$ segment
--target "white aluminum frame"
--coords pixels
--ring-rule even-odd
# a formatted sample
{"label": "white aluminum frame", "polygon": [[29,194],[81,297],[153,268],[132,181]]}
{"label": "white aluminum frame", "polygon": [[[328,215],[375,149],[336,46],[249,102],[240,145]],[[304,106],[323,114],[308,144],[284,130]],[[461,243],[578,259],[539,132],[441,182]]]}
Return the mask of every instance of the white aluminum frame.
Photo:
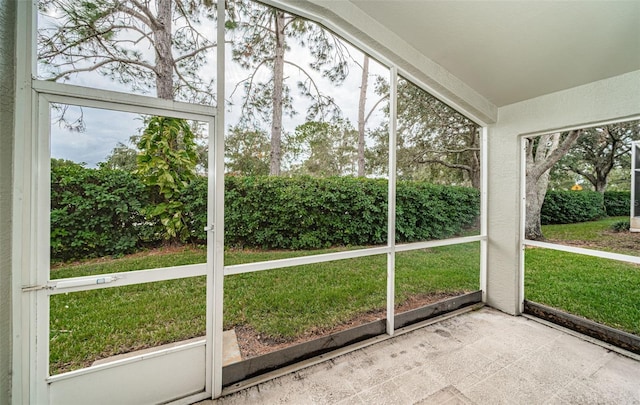
{"label": "white aluminum frame", "polygon": [[398,105],[397,96],[398,72],[397,68],[393,67],[390,70],[390,78],[389,97],[390,101],[389,110],[390,121],[389,130],[389,135],[388,190],[388,228],[387,233],[389,253],[387,255],[387,296],[386,301],[387,305],[386,310],[386,332],[389,336],[393,335],[395,328],[394,322],[395,314],[395,261],[396,243],[395,239],[396,235],[396,194],[397,172],[396,168],[397,130],[397,109]]}
{"label": "white aluminum frame", "polygon": [[525,155],[527,147],[526,143],[528,139],[551,133],[568,131],[636,120],[640,120],[640,116],[634,116],[630,117],[625,117],[575,126],[567,127],[520,135],[520,227],[519,269],[518,273],[519,283],[519,291],[518,295],[520,312],[524,312],[525,289],[524,285],[525,279],[525,251],[527,246],[543,248],[572,253],[635,264],[640,264],[640,257],[631,255],[621,254],[604,251],[576,247],[553,243],[530,240],[525,238],[526,205],[526,157]]}
{"label": "white aluminum frame", "polygon": [[[476,116],[416,78],[413,74],[397,66],[388,58],[347,33],[331,21],[305,10],[277,0],[264,0],[268,4],[316,21],[352,42],[355,46],[381,62],[390,71],[391,95],[388,208],[388,238],[386,246],[263,262],[224,266],[224,103],[218,103],[215,122],[215,147],[209,149],[209,162],[215,162],[214,170],[209,170],[209,203],[209,231],[214,232],[207,245],[207,262],[214,268],[207,284],[207,306],[213,311],[207,318],[207,331],[213,331],[213,342],[206,341],[207,360],[207,390],[209,397],[218,397],[222,391],[222,335],[223,283],[225,275],[229,275],[383,254],[387,254],[387,334],[392,335],[394,330],[395,253],[426,248],[476,242],[481,242],[480,271],[480,288],[486,301],[487,191],[487,124]],[[481,235],[396,245],[395,240],[396,141],[397,78],[401,75],[466,115],[482,126],[481,143]],[[33,269],[28,276],[25,269],[36,268],[21,263],[31,257],[39,257],[40,266],[44,265],[44,261],[37,253],[35,241],[32,237],[41,226],[36,226],[33,220],[37,210],[21,204],[22,199],[29,201],[39,188],[32,180],[28,180],[29,190],[21,189],[25,179],[42,180],[49,164],[48,159],[37,166],[38,174],[27,164],[22,168],[16,164],[14,195],[14,218],[18,219],[14,237],[14,273],[19,275],[14,280],[14,286],[30,294],[16,294],[14,300],[14,330],[29,338],[29,344],[25,346],[20,339],[14,339],[14,388],[14,398],[19,402],[38,402],[46,388],[36,376],[35,362],[29,360],[29,348],[36,345],[35,333],[36,319],[42,322],[44,314],[25,316],[24,311],[35,306],[35,296],[48,296],[66,292],[80,291],[171,279],[176,279],[169,274],[176,268],[167,268],[57,280],[39,279]],[[18,10],[19,20],[29,22],[18,24],[18,43],[31,45],[26,47],[18,46],[18,66],[30,65],[30,73],[19,70],[18,81],[24,82],[18,94],[16,129],[23,122],[36,126],[30,123],[38,108],[30,97],[37,92],[57,102],[73,104],[82,99],[82,105],[99,108],[114,104],[149,114],[157,113],[156,107],[165,110],[172,116],[179,112],[181,117],[196,119],[201,115],[212,116],[211,107],[180,103],[134,95],[41,81],[32,81],[30,77],[36,77],[35,0],[19,2]],[[217,100],[224,100],[225,46],[217,46]],[[16,163],[37,148],[30,140],[17,137],[16,144]],[[207,263],[180,267],[186,277],[207,275]],[[217,44],[225,44],[224,25],[220,23],[217,30]],[[197,394],[175,402],[186,403],[207,397]],[[218,7],[218,21],[225,21],[225,7]],[[51,377],[53,380],[71,378],[67,374]],[[51,125],[41,115],[40,125]],[[46,238],[39,234],[40,243],[44,243]],[[24,248],[31,252],[25,259]],[[82,374],[83,370],[78,370],[74,375]]]}
{"label": "white aluminum frame", "polygon": [[636,182],[640,177],[640,141],[632,141],[631,180],[631,190],[630,213],[630,232],[640,232],[640,208],[638,199],[640,199],[635,192],[640,192],[640,190],[636,190]]}
{"label": "white aluminum frame", "polygon": [[[221,363],[221,349],[219,355],[213,348],[214,340],[219,340],[221,345],[222,328],[218,331],[213,330],[213,323],[208,320],[216,316],[211,312],[216,308],[213,304],[214,292],[208,292],[214,287],[214,283],[207,283],[207,330],[205,338],[201,341],[133,357],[100,366],[94,366],[54,376],[48,375],[49,353],[48,347],[49,325],[49,296],[62,293],[74,292],[198,276],[207,276],[207,280],[213,278],[213,239],[217,236],[215,231],[209,236],[207,262],[202,264],[119,273],[50,280],[49,270],[50,208],[50,104],[57,103],[139,114],[162,115],[208,123],[210,154],[215,158],[220,137],[216,136],[216,123],[215,112],[212,107],[171,101],[148,97],[80,87],[71,85],[33,80],[32,85],[38,105],[38,117],[33,129],[37,135],[33,157],[38,169],[32,181],[37,191],[34,195],[37,208],[36,245],[42,247],[37,257],[37,284],[22,289],[23,293],[34,292],[40,305],[36,304],[35,328],[37,340],[34,370],[37,381],[46,381],[46,384],[38,384],[34,392],[36,402],[49,403],[49,384],[75,377],[79,377],[117,366],[120,366],[175,353],[205,344],[205,391],[189,398],[207,398],[212,396],[212,382],[215,378],[212,374],[215,370],[210,364],[217,359]],[[213,204],[208,204],[209,227],[213,229]],[[215,161],[210,161],[208,173],[210,177],[215,177]],[[208,201],[214,201],[213,189],[209,189]],[[221,365],[217,372],[221,382]]]}

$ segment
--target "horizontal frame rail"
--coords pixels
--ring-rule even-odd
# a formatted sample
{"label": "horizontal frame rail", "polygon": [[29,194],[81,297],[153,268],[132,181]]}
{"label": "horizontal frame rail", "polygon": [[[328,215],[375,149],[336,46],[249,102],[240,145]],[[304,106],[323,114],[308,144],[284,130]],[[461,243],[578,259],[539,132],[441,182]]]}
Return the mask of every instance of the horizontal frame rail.
{"label": "horizontal frame rail", "polygon": [[192,349],[198,347],[207,345],[204,337],[203,338],[192,342],[181,344],[168,348],[154,351],[102,364],[92,366],[48,377],[46,382],[51,383],[75,377],[81,375],[89,374],[116,367],[141,361],[152,358],[164,356],[170,354]]}
{"label": "horizontal frame rail", "polygon": [[32,83],[33,89],[37,92],[46,95],[54,96],[62,100],[68,98],[73,100],[72,104],[81,102],[82,106],[113,109],[114,105],[129,106],[122,111],[137,112],[143,112],[153,114],[153,109],[158,109],[165,110],[174,114],[192,114],[198,116],[216,117],[216,111],[215,106],[209,106],[168,100],[147,96],[131,94],[107,90],[102,90],[40,80],[34,80]]}
{"label": "horizontal frame rail", "polygon": [[[23,291],[42,289],[48,290],[48,295],[115,287],[193,277],[207,275],[206,263],[116,273],[100,274],[88,276],[50,280],[46,285],[24,287]],[[313,264],[385,254],[393,251],[398,252],[469,243],[486,240],[485,236],[472,236],[468,237],[429,241],[398,245],[394,247],[385,246],[283,259],[224,266],[224,276]]]}
{"label": "horizontal frame rail", "polygon": [[486,240],[486,236],[473,236],[467,237],[439,240],[412,243],[408,244],[396,245],[394,247],[386,246],[322,254],[275,260],[242,264],[225,266],[224,275],[232,275],[267,270],[319,263],[363,257],[385,254],[392,252],[399,252],[423,249],[428,248],[469,243]]}
{"label": "horizontal frame rail", "polygon": [[455,245],[476,242],[487,240],[487,236],[477,235],[478,236],[473,236],[456,238],[440,240],[436,240],[404,244],[400,244],[395,246],[395,251],[400,252],[445,246]]}
{"label": "horizontal frame rail", "polygon": [[267,270],[319,263],[369,256],[385,254],[391,252],[391,247],[381,247],[355,250],[307,256],[259,262],[225,266],[224,275],[232,275]]}
{"label": "horizontal frame rail", "polygon": [[205,276],[207,273],[206,263],[187,265],[117,273],[103,274],[55,280],[50,280],[44,288],[48,290],[48,294],[52,295],[105,288],[110,287],[120,287],[130,285],[178,279],[201,276]]}
{"label": "horizontal frame rail", "polygon": [[597,250],[576,247],[552,243],[529,240],[527,239],[522,243],[526,246],[539,247],[571,253],[573,253],[614,260],[636,264],[640,264],[640,257]]}

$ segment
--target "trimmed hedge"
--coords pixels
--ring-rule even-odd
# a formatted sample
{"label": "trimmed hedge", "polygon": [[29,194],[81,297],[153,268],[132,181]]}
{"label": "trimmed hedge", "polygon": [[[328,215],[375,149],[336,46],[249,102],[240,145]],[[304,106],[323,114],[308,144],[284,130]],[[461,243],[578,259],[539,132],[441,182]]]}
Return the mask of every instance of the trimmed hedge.
{"label": "trimmed hedge", "polygon": [[606,215],[604,204],[604,199],[602,194],[594,191],[553,191],[551,190],[547,192],[541,211],[541,224],[564,224],[591,221],[601,218]]}
{"label": "trimmed hedge", "polygon": [[73,163],[68,163],[61,165],[52,164],[51,183],[51,255],[53,259],[64,260],[130,253],[137,250],[151,238],[153,225],[146,222],[140,210],[149,200],[145,186],[128,172],[108,169],[92,170]]}
{"label": "trimmed hedge", "polygon": [[[225,241],[228,246],[280,249],[313,249],[339,245],[365,246],[385,243],[387,236],[387,201],[388,185],[386,180],[345,177],[323,178],[303,177],[240,177],[230,176],[225,179]],[[397,198],[396,241],[405,242],[451,237],[474,225],[479,213],[479,191],[470,188],[441,186],[416,182],[397,182]],[[201,242],[205,240],[206,201],[206,179],[198,179],[192,183],[185,200],[195,239]]]}
{"label": "trimmed hedge", "polygon": [[606,212],[608,216],[630,216],[630,207],[631,195],[630,191],[606,191],[604,194],[604,201]]}
{"label": "trimmed hedge", "polygon": [[[298,177],[242,177],[228,176],[225,180],[225,239],[227,246],[278,249],[313,249],[334,246],[359,246],[384,244],[387,237],[387,201],[388,185],[386,180],[345,177],[326,178]],[[142,208],[150,202],[146,189],[139,179],[127,172],[107,169],[89,169],[76,165],[52,167],[51,258],[66,260],[76,258],[123,254],[163,242],[157,231],[158,224],[146,220],[140,213]],[[442,186],[416,182],[397,182],[396,241],[407,242],[451,237],[474,225],[479,213],[479,192],[471,188]],[[204,243],[206,239],[207,193],[207,178],[200,177],[195,179],[179,197],[185,208],[183,214],[191,232],[185,242]]]}

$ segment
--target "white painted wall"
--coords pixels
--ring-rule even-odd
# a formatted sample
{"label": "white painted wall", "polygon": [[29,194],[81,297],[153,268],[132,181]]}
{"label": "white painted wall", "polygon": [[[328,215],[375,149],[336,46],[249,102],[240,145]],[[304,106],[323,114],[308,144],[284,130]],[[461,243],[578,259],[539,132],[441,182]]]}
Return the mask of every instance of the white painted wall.
{"label": "white painted wall", "polygon": [[519,289],[521,278],[519,266],[520,256],[520,190],[521,162],[520,135],[584,125],[633,116],[640,116],[640,70],[623,75],[499,108],[497,123],[489,127],[488,148],[488,172],[489,176],[488,195],[488,234],[489,240],[487,286],[487,304],[510,314],[517,314],[521,311]]}

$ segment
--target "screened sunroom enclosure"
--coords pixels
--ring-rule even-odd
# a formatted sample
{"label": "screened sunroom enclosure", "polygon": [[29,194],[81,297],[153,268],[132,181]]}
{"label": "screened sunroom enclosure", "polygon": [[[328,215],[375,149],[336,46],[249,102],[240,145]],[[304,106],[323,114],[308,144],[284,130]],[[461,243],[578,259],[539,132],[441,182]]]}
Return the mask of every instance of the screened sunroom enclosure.
{"label": "screened sunroom enclosure", "polygon": [[[202,13],[186,8],[182,12],[198,18],[173,21],[178,30],[190,26],[203,36],[186,37],[175,67],[180,95],[169,98],[160,85],[146,86],[144,70],[131,70],[128,81],[108,81],[124,72],[120,66],[101,77],[100,84],[61,73],[38,57],[38,33],[58,11],[38,11],[38,2],[15,1],[7,9],[15,36],[8,51],[15,54],[17,69],[1,68],[15,87],[15,101],[9,108],[14,130],[1,138],[12,145],[10,182],[2,172],[2,194],[11,198],[10,210],[1,212],[12,243],[2,246],[2,281],[11,278],[11,289],[2,288],[2,368],[12,403],[190,403],[224,394],[223,387],[319,353],[309,342],[356,342],[370,336],[392,336],[399,328],[435,313],[429,303],[449,308],[484,304],[515,316],[525,311],[526,248],[556,251],[637,265],[637,255],[595,251],[526,239],[522,231],[525,223],[526,140],[550,133],[567,133],[575,129],[640,119],[640,60],[635,59],[633,27],[624,44],[628,58],[607,64],[608,71],[584,69],[584,76],[545,72],[547,49],[570,66],[574,58],[581,67],[593,64],[587,51],[575,58],[555,45],[566,33],[580,50],[590,49],[602,56],[621,35],[609,30],[601,39],[575,37],[593,31],[574,24],[575,30],[519,37],[522,50],[508,47],[532,15],[529,4],[507,13],[496,4],[405,3],[396,10],[386,2],[346,1],[271,1],[253,4],[254,19],[263,11],[303,29],[297,34],[315,32],[342,43],[350,70],[369,68],[376,80],[359,78],[328,89],[329,96],[351,99],[344,111],[358,111],[358,93],[369,87],[363,123],[364,141],[358,139],[355,114],[330,121],[285,116],[288,107],[315,107],[285,91],[283,129],[281,177],[302,178],[283,185],[290,194],[273,192],[280,180],[244,181],[270,170],[268,132],[252,126],[234,126],[236,117],[276,121],[271,110],[259,117],[235,108],[262,102],[232,99],[245,89],[264,90],[271,77],[257,70],[279,56],[259,61],[250,59],[252,46],[280,47],[269,39],[232,51],[228,43],[251,37],[228,16],[240,10],[211,7]],[[149,187],[159,187],[160,177],[153,156],[132,167],[126,140],[139,145],[136,153],[161,145],[150,128],[159,128],[176,135],[178,146],[193,136],[194,173],[188,201],[172,191],[155,195],[156,212],[140,210]],[[164,230],[187,241],[184,251],[169,242],[161,246],[172,255],[169,262],[143,256],[119,265],[132,243],[131,228],[147,243]],[[300,76],[301,93],[313,93],[307,85],[341,74],[327,67],[325,78],[304,74],[299,67],[309,60],[286,59],[299,45],[283,46],[284,79]],[[469,160],[446,161],[460,172],[423,168],[436,144],[445,149],[463,148]],[[626,26],[639,11],[633,2],[612,7],[588,5],[585,16],[606,15]],[[576,4],[541,4],[540,15],[553,26],[570,26]],[[236,341],[254,344],[240,362],[225,362],[223,344],[232,330]],[[94,242],[97,258],[70,269],[63,262],[80,258],[67,252],[82,240]],[[355,244],[350,237],[365,230],[337,226],[333,218],[368,219],[373,237]],[[429,108],[450,132],[437,139],[417,116]],[[313,231],[292,242],[269,220],[276,219]],[[235,230],[259,236],[268,253],[235,242]],[[90,213],[81,231],[73,235],[62,225],[73,220],[81,208]],[[109,227],[92,233],[87,226],[105,210],[116,218]],[[170,208],[192,206],[183,223],[171,228]],[[264,218],[254,219],[243,195],[251,195],[265,209]],[[440,231],[411,236],[411,225],[443,224]],[[206,58],[180,64],[190,57],[187,42],[202,49]],[[522,22],[500,31],[490,22],[493,17]],[[257,69],[242,77],[229,65],[233,60]],[[107,146],[112,160],[94,160],[88,152]],[[92,191],[74,202],[61,186]],[[60,64],[80,74],[87,66],[68,58]],[[427,177],[435,186],[420,185],[419,193],[406,186]],[[148,57],[157,50],[134,48],[129,55]],[[95,192],[106,183],[114,185],[105,200]],[[120,194],[135,196],[137,205],[121,205]],[[63,153],[78,147],[81,142],[85,159]],[[324,191],[338,189],[331,210]],[[442,198],[437,205],[419,199],[421,194]],[[440,222],[445,214],[457,221],[456,228]],[[343,238],[344,243],[327,243],[327,235]],[[117,235],[117,243],[103,242],[105,234]],[[465,53],[464,64],[456,56],[460,43]],[[103,169],[106,182],[91,176]],[[371,172],[359,173],[359,159]],[[290,205],[300,195],[306,205]],[[125,42],[142,43],[132,34]],[[300,314],[306,323],[290,322]],[[291,354],[306,347],[311,353]],[[113,260],[117,267],[100,267]],[[367,152],[359,156],[359,142]],[[274,245],[285,240],[287,249]]]}
{"label": "screened sunroom enclosure", "polygon": [[[371,246],[314,251],[295,249],[305,254],[282,254],[274,260],[241,259],[225,264],[225,231],[243,224],[225,223],[225,164],[231,164],[225,153],[225,105],[201,101],[194,103],[175,101],[161,96],[160,81],[157,87],[158,98],[149,97],[139,83],[124,81],[120,92],[117,85],[86,86],[72,77],[84,70],[81,57],[75,66],[68,55],[59,65],[73,68],[65,75],[58,72],[51,62],[38,61],[39,71],[25,77],[29,90],[22,95],[35,106],[24,114],[33,118],[22,150],[25,161],[24,186],[34,190],[29,203],[38,214],[31,222],[36,238],[29,243],[35,254],[33,272],[23,274],[28,281],[21,291],[31,304],[29,321],[23,325],[34,336],[23,348],[29,352],[30,401],[40,403],[145,403],[171,401],[188,402],[219,396],[225,386],[274,367],[272,359],[263,368],[241,364],[232,371],[223,367],[223,308],[236,305],[232,300],[236,291],[264,281],[236,277],[259,272],[291,280],[310,271],[321,276],[314,285],[291,285],[289,289],[319,288],[333,294],[345,289],[343,285],[353,272],[364,295],[348,292],[352,301],[358,300],[383,323],[366,326],[368,317],[351,324],[365,328],[344,339],[346,344],[377,334],[392,335],[397,328],[428,316],[417,313],[399,314],[422,304],[402,305],[408,296],[429,297],[432,288],[417,281],[431,254],[424,250],[469,244],[466,261],[459,264],[443,250],[444,262],[435,262],[446,278],[464,270],[468,279],[443,297],[475,291],[453,308],[482,301],[486,244],[485,193],[470,193],[471,208],[453,227],[411,238],[405,229],[412,221],[423,222],[419,217],[399,216],[396,204],[416,198],[408,187],[397,188],[396,145],[412,145],[424,141],[409,132],[414,125],[408,106],[419,98],[450,115],[456,112],[409,81],[411,76],[378,54],[369,62],[366,55],[367,69],[382,71],[389,89],[378,97],[388,105],[379,140],[377,174],[384,182],[371,180],[381,191],[380,201],[369,208],[381,214],[383,228]],[[73,232],[65,223],[82,209],[69,200],[58,200],[58,188],[84,171],[73,163],[63,148],[75,148],[73,141],[106,143],[115,138],[123,123],[137,120],[147,127],[136,141],[141,151],[166,141],[151,132],[152,125],[168,132],[173,124],[189,123],[191,129],[180,127],[178,138],[193,130],[205,155],[196,168],[206,182],[206,203],[201,205],[206,223],[190,222],[188,228],[173,230],[190,235],[205,232],[206,252],[197,263],[169,267],[145,264],[113,273],[93,267],[79,272],[60,271],[53,260],[80,242],[80,234],[64,238]],[[472,173],[474,186],[481,191],[486,181],[483,169],[486,133],[479,125],[459,114],[457,133],[467,133],[477,165]],[[270,322],[280,322],[276,306],[293,318],[303,308],[286,310],[287,305],[319,306],[317,312],[336,311],[318,290],[308,303],[281,295],[263,297]],[[216,72],[217,100],[228,98],[225,77],[227,52],[222,45],[205,57],[211,62],[207,68]],[[118,232],[149,227],[149,211],[141,218],[113,195],[114,212],[125,210]],[[172,163],[160,155],[153,155],[147,170],[138,156],[136,175],[150,169],[154,186],[164,179],[158,170]],[[135,329],[161,334],[154,345],[131,342],[118,340]],[[189,302],[188,320],[176,314],[161,319],[160,315],[181,300]],[[85,203],[94,204],[96,218],[105,208],[100,195],[84,192]],[[225,27],[218,24],[217,38],[201,39],[204,48],[225,43]],[[288,164],[292,172],[314,173],[316,165],[295,160]],[[38,32],[50,30],[56,14],[38,14]],[[20,3],[23,17],[36,21],[35,5]],[[303,354],[285,355],[277,367],[309,356]],[[150,299],[155,301],[151,315],[137,312]],[[356,163],[351,163],[328,176],[352,173]],[[157,199],[157,206],[163,207],[180,202],[166,192],[167,203]],[[356,208],[339,214],[355,218],[367,213]],[[107,162],[117,173],[126,164],[114,159]],[[84,181],[101,188],[104,184],[85,173]],[[35,38],[35,31],[21,28],[22,39]],[[35,46],[23,56],[35,63]],[[83,134],[79,137],[58,128],[66,126]],[[226,20],[224,8],[217,9],[217,21]],[[194,288],[202,292],[192,298],[183,294]],[[364,282],[373,275],[372,291],[366,290]],[[301,187],[309,187],[315,180],[303,177]],[[111,157],[124,148],[122,141],[114,147]],[[105,351],[129,355],[125,356],[96,355]],[[353,316],[349,314],[337,318],[338,325]],[[373,107],[368,115],[384,116]],[[70,348],[80,346],[78,354],[70,354]],[[97,245],[101,237],[99,230],[93,237]],[[133,123],[124,132],[136,133]],[[200,77],[214,76],[204,69]],[[398,120],[398,102],[404,116]],[[128,83],[132,83],[132,93],[125,92]],[[225,299],[225,278],[230,297]],[[320,231],[331,224],[315,225]],[[447,205],[456,206],[455,195]],[[108,348],[120,344],[131,348]],[[149,138],[152,146],[141,146]],[[274,239],[287,236],[276,232]],[[104,246],[107,254],[115,247]],[[99,308],[107,302],[107,312]],[[328,324],[320,318],[318,326]],[[309,348],[310,356],[318,350]]]}

